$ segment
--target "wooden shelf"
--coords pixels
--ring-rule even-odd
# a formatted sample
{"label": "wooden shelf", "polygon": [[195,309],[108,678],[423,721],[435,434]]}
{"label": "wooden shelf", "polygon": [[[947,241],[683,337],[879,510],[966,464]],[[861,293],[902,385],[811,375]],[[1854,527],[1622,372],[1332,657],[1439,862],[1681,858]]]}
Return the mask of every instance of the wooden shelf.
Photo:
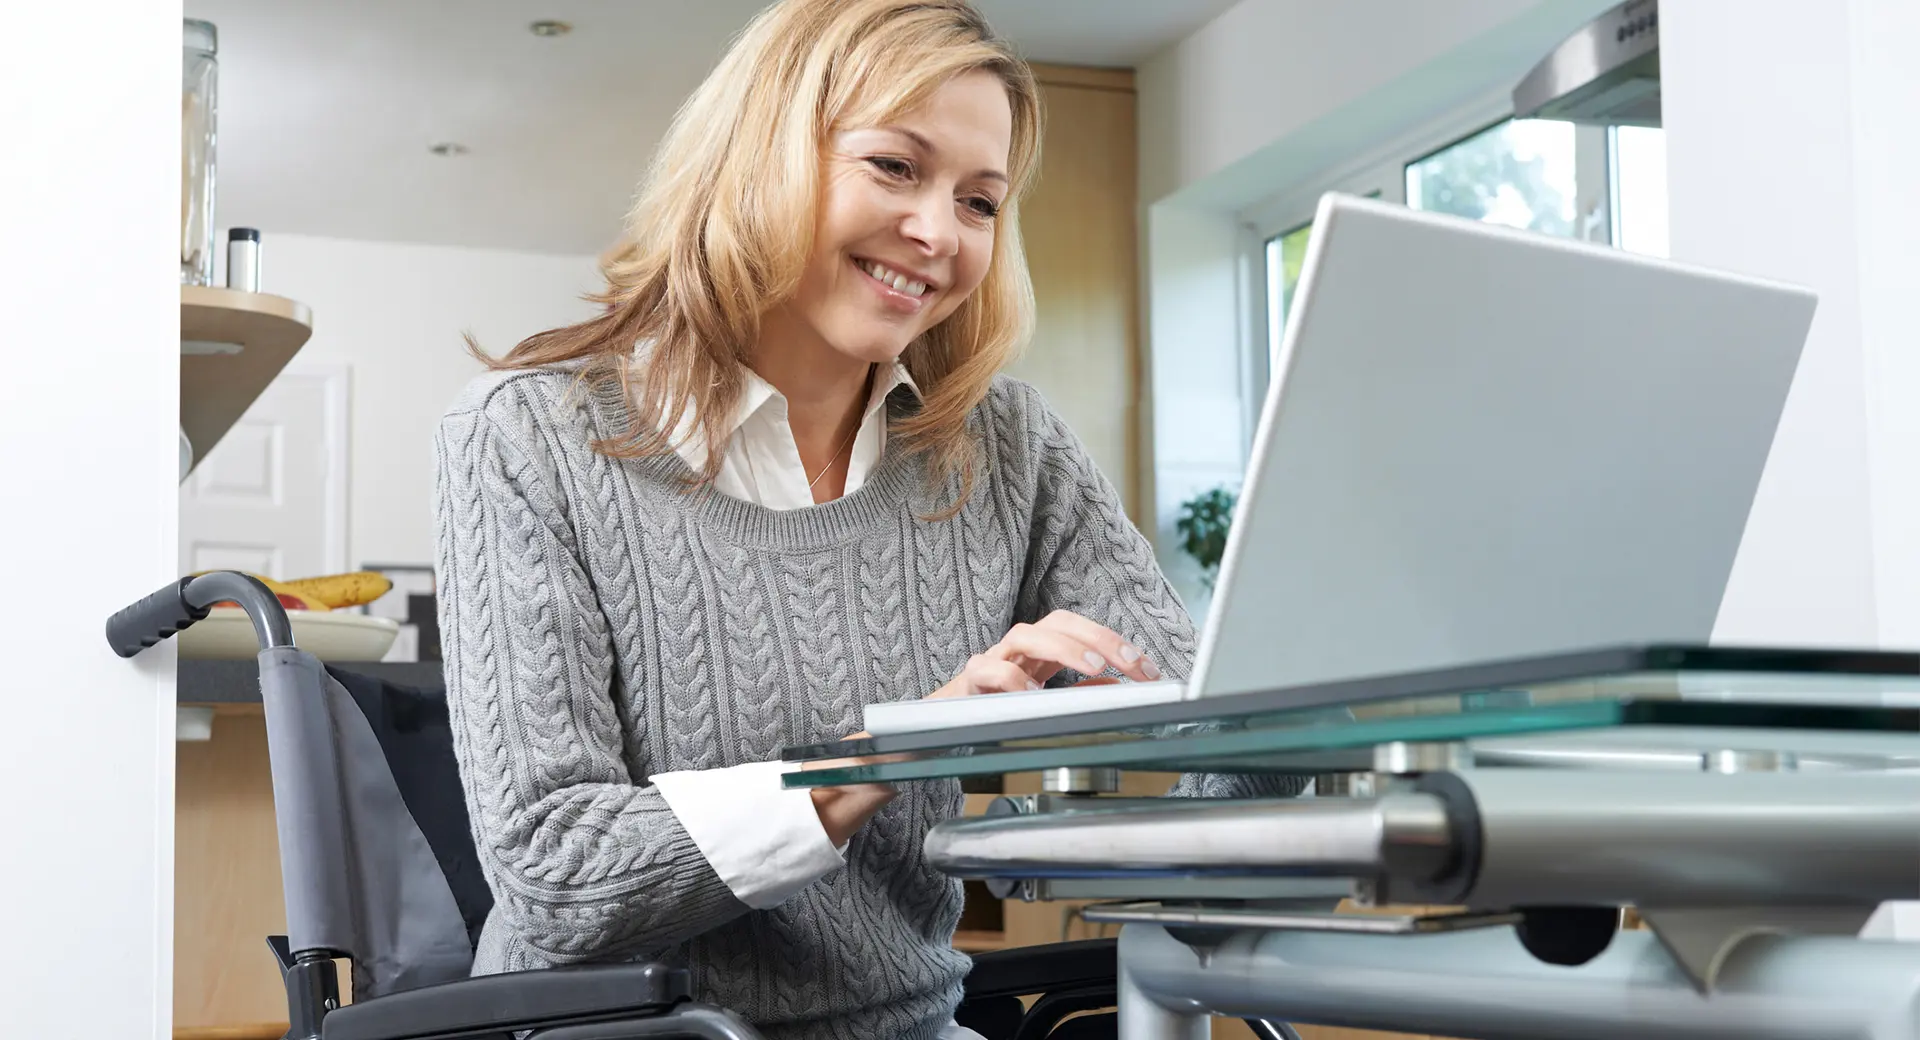
{"label": "wooden shelf", "polygon": [[192,445],[195,464],[206,456],[312,335],[312,317],[308,306],[284,297],[217,287],[181,286],[181,361],[180,424]]}

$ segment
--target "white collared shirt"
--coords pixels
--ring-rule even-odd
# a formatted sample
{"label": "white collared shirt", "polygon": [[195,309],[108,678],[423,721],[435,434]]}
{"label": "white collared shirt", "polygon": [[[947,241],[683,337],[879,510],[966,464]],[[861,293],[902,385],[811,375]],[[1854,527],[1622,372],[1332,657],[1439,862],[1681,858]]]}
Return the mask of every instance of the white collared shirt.
{"label": "white collared shirt", "polygon": [[[783,393],[750,369],[730,429],[731,436],[713,490],[740,500],[780,511],[815,505],[789,421],[788,403]],[[868,400],[852,444],[844,494],[856,492],[884,454],[887,432],[885,403],[892,392],[903,385],[917,395],[920,391],[905,367],[898,363],[876,370]],[[684,435],[675,437],[676,451],[689,467],[699,472],[708,460],[707,448],[690,415],[681,422]]]}

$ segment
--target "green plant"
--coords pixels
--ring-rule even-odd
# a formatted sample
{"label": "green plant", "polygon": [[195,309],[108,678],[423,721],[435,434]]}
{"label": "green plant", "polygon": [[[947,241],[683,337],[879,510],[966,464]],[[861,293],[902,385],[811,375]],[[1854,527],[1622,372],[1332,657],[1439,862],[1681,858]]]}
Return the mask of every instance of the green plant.
{"label": "green plant", "polygon": [[1213,587],[1226,546],[1237,494],[1223,485],[1200,493],[1180,504],[1175,528],[1181,538],[1181,549],[1200,563],[1202,584],[1209,589]]}

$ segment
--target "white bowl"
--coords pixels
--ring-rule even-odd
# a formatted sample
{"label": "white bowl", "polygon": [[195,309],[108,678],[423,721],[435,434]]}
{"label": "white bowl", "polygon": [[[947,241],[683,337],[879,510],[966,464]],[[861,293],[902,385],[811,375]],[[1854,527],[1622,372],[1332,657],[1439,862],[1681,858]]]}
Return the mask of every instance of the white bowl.
{"label": "white bowl", "polygon": [[[365,662],[381,660],[391,647],[400,629],[397,620],[348,612],[287,611],[297,646],[325,662]],[[259,642],[252,623],[243,609],[232,607],[213,608],[208,617],[175,636],[180,659],[254,659],[260,651]]]}

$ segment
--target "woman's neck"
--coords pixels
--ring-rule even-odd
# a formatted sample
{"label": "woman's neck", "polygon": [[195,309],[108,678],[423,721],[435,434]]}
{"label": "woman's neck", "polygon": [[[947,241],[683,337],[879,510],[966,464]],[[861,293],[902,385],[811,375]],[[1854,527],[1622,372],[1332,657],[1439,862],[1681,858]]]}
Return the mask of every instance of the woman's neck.
{"label": "woman's neck", "polygon": [[[849,357],[810,337],[763,336],[749,364],[753,370],[781,393],[787,402],[788,422],[808,478],[827,474],[822,483],[837,488],[824,498],[816,492],[816,500],[837,497],[845,479],[846,447],[861,424],[875,366]],[[837,481],[825,472],[837,468],[842,475]]]}

